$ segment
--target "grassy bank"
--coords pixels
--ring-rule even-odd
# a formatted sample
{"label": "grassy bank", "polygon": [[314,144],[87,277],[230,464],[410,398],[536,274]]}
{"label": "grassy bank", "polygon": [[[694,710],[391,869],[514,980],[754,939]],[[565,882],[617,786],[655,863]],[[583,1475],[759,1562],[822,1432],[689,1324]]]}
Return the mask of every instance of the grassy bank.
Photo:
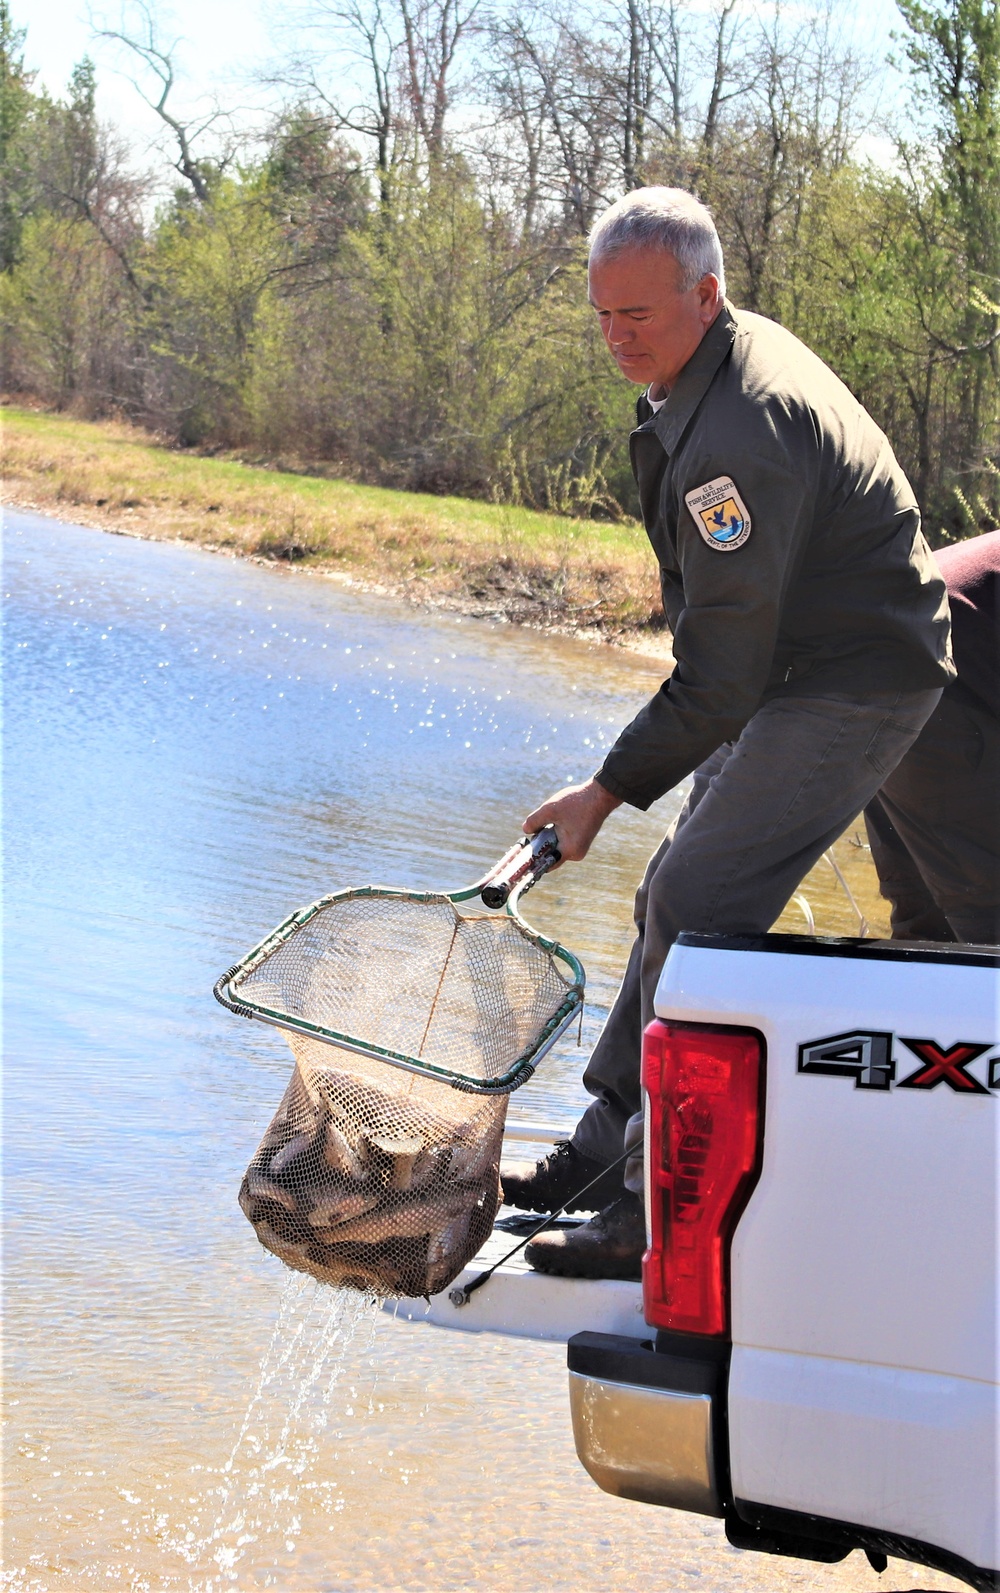
{"label": "grassy bank", "polygon": [[6,500],[109,529],[152,538],[189,541],[213,550],[340,575],[364,586],[467,612],[616,640],[654,633],[660,614],[654,564],[639,526],[579,521],[514,507],[370,487],[175,450],[124,424],[88,422],[7,405],[2,410],[4,495]]}

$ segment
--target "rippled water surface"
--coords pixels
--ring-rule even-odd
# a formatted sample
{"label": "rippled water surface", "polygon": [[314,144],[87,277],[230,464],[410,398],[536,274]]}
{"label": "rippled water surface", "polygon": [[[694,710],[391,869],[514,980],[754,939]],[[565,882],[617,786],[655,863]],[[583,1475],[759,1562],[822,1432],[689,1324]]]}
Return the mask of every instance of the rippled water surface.
{"label": "rippled water surface", "polygon": [[[468,882],[512,842],[524,811],[561,782],[585,775],[657,681],[648,665],[577,645],[434,616],[173,545],[148,544],[11,513],[6,537],[7,1068],[6,1072],[7,1472],[6,1585],[19,1589],[606,1589],[875,1587],[867,1570],[779,1564],[729,1551],[716,1523],[612,1500],[595,1490],[572,1455],[561,1348],[411,1327],[288,1273],[258,1245],[235,1202],[241,1174],[283,1090],[291,1059],[281,1035],[231,1018],[210,997],[214,978],[291,909],[339,886],[370,882],[446,888]],[[578,951],[589,968],[591,1000],[583,1046],[593,1039],[627,948],[631,889],[677,798],[650,815],[617,814],[586,864],[547,880],[530,900],[530,917]],[[517,1115],[572,1121],[580,1105],[580,1053],[566,1043],[517,1098]],[[920,1572],[921,1587],[956,1585]]]}

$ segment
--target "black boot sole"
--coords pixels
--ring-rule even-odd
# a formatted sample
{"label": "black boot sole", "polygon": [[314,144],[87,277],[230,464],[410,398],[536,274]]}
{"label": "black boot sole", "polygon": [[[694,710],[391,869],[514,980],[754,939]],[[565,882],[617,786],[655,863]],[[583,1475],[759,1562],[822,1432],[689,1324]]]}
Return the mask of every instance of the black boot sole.
{"label": "black boot sole", "polygon": [[544,1275],[592,1281],[624,1281],[641,1282],[641,1259],[631,1263],[608,1264],[598,1270],[583,1263],[576,1265],[572,1263],[545,1264],[540,1265],[538,1261],[525,1254],[534,1271]]}

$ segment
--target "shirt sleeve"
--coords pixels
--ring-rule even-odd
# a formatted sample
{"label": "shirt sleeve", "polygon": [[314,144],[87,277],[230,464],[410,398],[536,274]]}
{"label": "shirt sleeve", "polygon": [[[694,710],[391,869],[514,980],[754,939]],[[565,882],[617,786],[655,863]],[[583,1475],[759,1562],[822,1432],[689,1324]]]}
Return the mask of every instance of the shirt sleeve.
{"label": "shirt sleeve", "polygon": [[[674,672],[615,742],[596,778],[612,795],[643,810],[676,785],[716,749],[739,734],[757,708],[771,670],[785,596],[803,554],[812,521],[812,493],[807,469],[795,473],[788,464],[742,450],[737,454],[701,455],[676,474],[674,484],[665,489],[675,500],[662,505],[664,524],[674,525],[684,598],[673,636]],[[744,540],[736,522],[742,519],[750,526]],[[713,538],[714,529],[730,540]]]}

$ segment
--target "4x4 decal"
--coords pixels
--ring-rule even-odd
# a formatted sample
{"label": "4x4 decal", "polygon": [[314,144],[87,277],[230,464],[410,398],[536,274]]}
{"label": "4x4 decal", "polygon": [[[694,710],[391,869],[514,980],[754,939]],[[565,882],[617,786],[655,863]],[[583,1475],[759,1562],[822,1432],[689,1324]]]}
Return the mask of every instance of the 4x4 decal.
{"label": "4x4 decal", "polygon": [[[852,1077],[856,1089],[888,1091],[893,1087],[897,1065],[892,1053],[894,1035],[885,1031],[850,1031],[806,1042],[798,1046],[797,1072]],[[899,1041],[921,1064],[897,1083],[896,1088],[930,1090],[944,1082],[954,1093],[988,1095],[991,1090],[1000,1090],[1000,1055],[989,1058],[985,1083],[968,1071],[969,1066],[992,1048],[992,1043],[957,1041],[947,1048],[933,1040],[899,1036]]]}

